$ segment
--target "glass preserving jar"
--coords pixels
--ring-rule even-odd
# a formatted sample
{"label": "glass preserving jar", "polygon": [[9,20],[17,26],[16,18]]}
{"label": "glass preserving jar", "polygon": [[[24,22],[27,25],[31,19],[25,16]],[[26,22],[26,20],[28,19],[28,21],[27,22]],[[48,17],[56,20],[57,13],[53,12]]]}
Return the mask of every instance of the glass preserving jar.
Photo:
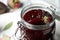
{"label": "glass preserving jar", "polygon": [[[55,25],[56,27],[55,20],[55,10],[52,6],[48,6],[44,4],[32,4],[30,5],[29,5],[23,8],[21,12],[21,16],[20,14],[21,18],[21,21],[19,22],[18,23],[20,29],[21,37],[20,35],[19,39],[24,40],[56,40],[54,39],[55,29]],[[17,28],[17,30],[18,30],[18,29]]]}

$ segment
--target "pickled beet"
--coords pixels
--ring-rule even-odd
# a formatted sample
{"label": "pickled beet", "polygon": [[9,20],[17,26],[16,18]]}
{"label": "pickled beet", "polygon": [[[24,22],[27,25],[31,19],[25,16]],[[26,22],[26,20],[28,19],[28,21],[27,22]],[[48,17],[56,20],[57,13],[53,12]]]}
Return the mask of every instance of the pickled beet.
{"label": "pickled beet", "polygon": [[[36,25],[44,25],[45,24],[49,22],[50,23],[53,19],[49,12],[39,9],[34,9],[36,10],[31,10],[26,13],[23,18],[24,18],[25,21],[31,24]],[[47,17],[47,19],[42,19],[45,17]],[[45,23],[44,20],[47,20],[47,22]]]}

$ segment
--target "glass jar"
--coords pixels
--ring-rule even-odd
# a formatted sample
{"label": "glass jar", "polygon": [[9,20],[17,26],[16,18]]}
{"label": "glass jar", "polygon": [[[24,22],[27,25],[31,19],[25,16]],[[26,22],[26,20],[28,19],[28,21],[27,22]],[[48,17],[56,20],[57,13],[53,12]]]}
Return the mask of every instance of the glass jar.
{"label": "glass jar", "polygon": [[[25,7],[22,9],[22,11],[21,11],[21,21],[20,22],[18,22],[19,28],[20,28],[20,33],[21,33],[21,36],[18,38],[22,40],[56,40],[54,39],[54,34],[55,34],[55,26],[57,25],[55,24],[55,9],[51,6],[44,5],[44,4],[42,5],[42,4],[32,4]],[[44,16],[43,17],[45,17],[47,15],[47,17],[44,20],[48,17],[50,17],[51,19],[48,20],[52,20],[49,22],[44,23],[44,22],[41,22],[41,20],[40,20],[41,18],[40,17],[42,16],[40,14],[39,15],[36,14],[41,13],[43,15],[44,12]],[[34,17],[29,19],[29,17]],[[27,21],[31,19],[31,21]],[[33,14],[33,16],[31,14]],[[38,20],[37,18],[39,18]],[[32,20],[34,20],[32,21]],[[40,11],[39,10],[40,10]],[[32,11],[32,12],[31,11]],[[38,12],[37,11],[38,11]],[[36,12],[36,13],[35,13]],[[30,14],[29,14],[30,13]],[[49,14],[48,14],[49,13]],[[29,14],[29,15],[28,14]],[[48,15],[47,14],[48,14]],[[36,15],[37,15],[37,16]],[[39,15],[40,15],[40,16]],[[18,29],[17,29],[18,30]]]}

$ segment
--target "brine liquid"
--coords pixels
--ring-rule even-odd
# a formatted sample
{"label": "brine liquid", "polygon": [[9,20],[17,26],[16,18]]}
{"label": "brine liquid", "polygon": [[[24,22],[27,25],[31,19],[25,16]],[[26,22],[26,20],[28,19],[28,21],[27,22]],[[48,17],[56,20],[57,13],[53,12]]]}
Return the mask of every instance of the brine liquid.
{"label": "brine liquid", "polygon": [[[51,22],[53,19],[53,18],[50,14],[49,12],[39,9],[33,9],[35,10],[31,10],[25,13],[25,15],[23,17],[24,20],[29,23],[35,25],[44,25]],[[50,28],[43,30],[36,30],[30,29],[26,27],[24,28],[25,30],[20,29],[23,31],[25,31],[24,34],[25,34],[23,38],[25,40],[54,40],[55,27],[55,22]]]}

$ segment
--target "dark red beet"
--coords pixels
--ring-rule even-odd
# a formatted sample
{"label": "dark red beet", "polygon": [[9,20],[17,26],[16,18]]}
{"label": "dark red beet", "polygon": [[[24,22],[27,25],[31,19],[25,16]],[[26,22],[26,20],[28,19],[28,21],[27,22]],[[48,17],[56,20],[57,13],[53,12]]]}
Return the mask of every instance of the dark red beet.
{"label": "dark red beet", "polygon": [[44,25],[45,24],[44,21],[43,17],[46,16],[48,17],[47,22],[51,22],[53,19],[51,15],[47,12],[43,10],[39,9],[38,10],[34,9],[36,10],[31,10],[25,14],[23,18],[24,18],[25,21],[31,24],[38,25]]}

